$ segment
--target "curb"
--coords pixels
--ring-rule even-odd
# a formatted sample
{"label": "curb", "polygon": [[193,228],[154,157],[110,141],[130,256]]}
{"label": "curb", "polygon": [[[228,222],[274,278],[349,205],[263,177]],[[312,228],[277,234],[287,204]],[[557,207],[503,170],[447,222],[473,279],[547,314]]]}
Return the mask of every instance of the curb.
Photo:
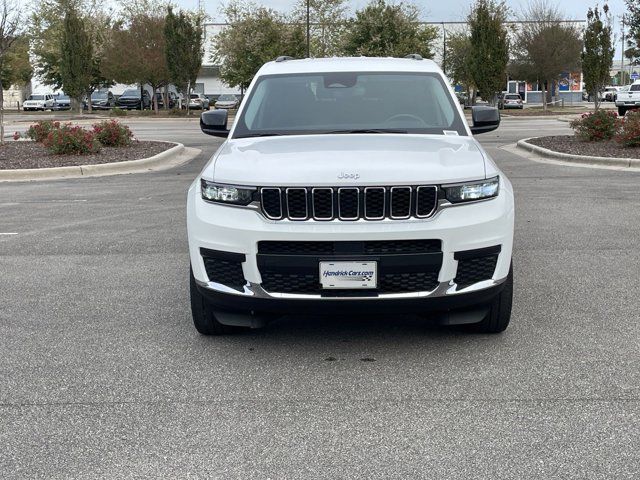
{"label": "curb", "polygon": [[537,154],[543,157],[561,160],[568,162],[582,164],[591,164],[630,168],[636,168],[640,167],[640,159],[608,157],[584,156],[557,152],[528,143],[528,140],[540,137],[532,137],[518,141],[515,145],[519,148]]}
{"label": "curb", "polygon": [[13,181],[51,180],[55,179],[78,178],[148,172],[171,168],[191,160],[201,152],[199,149],[187,148],[181,143],[169,142],[160,142],[175,145],[172,147],[151,157],[137,160],[91,165],[71,166],[31,169],[0,170],[0,182]]}

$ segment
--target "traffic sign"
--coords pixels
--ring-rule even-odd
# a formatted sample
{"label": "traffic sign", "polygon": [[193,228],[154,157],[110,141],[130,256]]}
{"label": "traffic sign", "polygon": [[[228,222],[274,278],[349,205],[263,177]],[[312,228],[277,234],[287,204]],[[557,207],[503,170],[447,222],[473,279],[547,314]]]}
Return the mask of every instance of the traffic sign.
{"label": "traffic sign", "polygon": [[639,73],[634,71],[630,76],[631,80],[635,81],[636,79],[637,81],[639,77],[640,79],[640,75]]}

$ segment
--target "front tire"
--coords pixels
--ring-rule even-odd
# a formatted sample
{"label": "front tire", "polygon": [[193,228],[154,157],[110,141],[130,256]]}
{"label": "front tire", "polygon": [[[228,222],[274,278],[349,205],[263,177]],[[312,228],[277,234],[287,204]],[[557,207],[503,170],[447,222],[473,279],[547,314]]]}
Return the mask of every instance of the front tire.
{"label": "front tire", "polygon": [[191,308],[194,326],[199,333],[203,335],[222,335],[240,332],[247,329],[241,327],[229,326],[221,323],[217,320],[209,302],[200,292],[197,287],[193,273],[190,267],[190,296]]}
{"label": "front tire", "polygon": [[510,322],[512,308],[513,286],[513,268],[511,264],[508,275],[503,288],[499,294],[492,300],[488,314],[485,317],[480,323],[474,325],[474,329],[481,333],[491,333],[493,334],[503,332],[508,326]]}

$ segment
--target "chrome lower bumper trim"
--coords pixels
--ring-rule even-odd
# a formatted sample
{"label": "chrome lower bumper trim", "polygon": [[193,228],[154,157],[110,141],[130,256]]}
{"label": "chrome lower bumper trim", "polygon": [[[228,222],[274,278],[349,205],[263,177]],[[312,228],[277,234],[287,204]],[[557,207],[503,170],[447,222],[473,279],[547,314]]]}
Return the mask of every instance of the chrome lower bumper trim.
{"label": "chrome lower bumper trim", "polygon": [[221,284],[214,282],[204,282],[196,280],[197,284],[204,288],[220,293],[244,297],[275,299],[299,299],[328,300],[353,300],[404,299],[430,298],[450,296],[474,292],[497,286],[503,283],[506,278],[496,280],[492,279],[479,282],[459,290],[457,285],[454,281],[446,282],[442,282],[432,291],[401,293],[379,294],[375,296],[361,297],[345,296],[347,297],[325,297],[318,294],[300,294],[267,292],[258,284],[248,282],[243,288],[242,292]]}

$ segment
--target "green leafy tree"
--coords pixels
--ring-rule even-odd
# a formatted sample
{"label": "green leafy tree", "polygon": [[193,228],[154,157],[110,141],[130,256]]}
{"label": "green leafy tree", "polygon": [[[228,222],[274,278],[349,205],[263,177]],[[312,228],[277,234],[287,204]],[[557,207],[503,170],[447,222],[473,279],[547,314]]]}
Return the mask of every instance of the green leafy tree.
{"label": "green leafy tree", "polygon": [[446,42],[446,53],[444,63],[444,69],[454,84],[462,86],[467,93],[469,98],[471,98],[471,91],[476,88],[470,67],[472,54],[471,38],[467,32],[458,32],[448,36]]}
{"label": "green leafy tree", "polygon": [[586,90],[595,100],[595,110],[599,110],[600,94],[611,80],[610,71],[615,51],[612,42],[612,35],[611,18],[607,4],[605,4],[601,13],[597,6],[587,11],[587,25],[584,35],[584,43],[581,57],[583,76]]}
{"label": "green leafy tree", "polygon": [[158,103],[155,91],[168,84],[170,75],[167,63],[165,31],[165,16],[159,13],[167,10],[166,6],[154,8],[128,10],[125,18],[116,23],[110,34],[110,46],[105,52],[103,60],[104,70],[107,77],[112,78],[117,82],[128,84],[148,84],[154,93],[153,98],[153,109],[158,113]]}
{"label": "green leafy tree", "polygon": [[74,7],[69,6],[65,13],[62,34],[59,73],[62,86],[66,94],[75,99],[78,109],[82,110],[82,98],[91,88],[94,64],[93,57],[93,46],[84,21],[78,14]]}
{"label": "green leafy tree", "polygon": [[513,61],[510,67],[511,76],[534,83],[538,82],[541,86],[543,101],[543,108],[547,110],[547,92],[548,86],[558,79],[563,72],[576,71],[580,66],[582,47],[581,31],[574,25],[563,21],[562,16],[555,7],[543,0],[530,3],[523,17],[527,22],[523,24],[517,34],[514,42]]}
{"label": "green leafy tree", "polygon": [[301,58],[305,56],[305,33],[299,24],[293,24],[280,14],[273,10],[251,4],[231,3],[225,9],[224,13],[229,27],[218,34],[214,39],[214,47],[213,60],[220,65],[220,77],[229,86],[238,87],[243,91],[249,86],[255,74],[263,64],[284,54],[296,58]]}
{"label": "green leafy tree", "polygon": [[[181,11],[176,15],[170,6],[165,21],[165,28],[164,32],[166,47],[166,60],[170,82],[176,85],[183,94],[187,98],[201,68],[203,52],[203,35],[202,18],[198,15],[190,15]],[[187,110],[189,104],[187,100]]]}
{"label": "green leafy tree", "polygon": [[624,53],[627,58],[631,60],[633,64],[638,64],[640,59],[640,3],[636,0],[625,0],[627,11],[624,17],[625,24],[628,28],[627,37],[627,45]]}
{"label": "green leafy tree", "polygon": [[468,17],[468,21],[470,33],[470,48],[468,58],[468,68],[470,77],[479,90],[480,94],[485,100],[495,104],[496,94],[502,91],[506,82],[507,67],[509,59],[509,36],[505,25],[507,9],[504,3],[493,0],[477,0]]}
{"label": "green leafy tree", "polygon": [[[62,42],[64,31],[64,22],[66,11],[70,8],[74,10],[84,25],[84,30],[90,41],[92,48],[92,77],[85,94],[90,96],[96,89],[112,85],[113,81],[105,76],[101,64],[107,41],[111,23],[111,17],[108,11],[103,10],[103,4],[97,0],[38,0],[31,17],[30,28],[31,51],[34,58],[34,72],[46,85],[50,85],[55,89],[64,89],[60,68],[62,64]],[[92,105],[88,102],[89,110]]]}
{"label": "green leafy tree", "polygon": [[19,5],[9,0],[3,0],[0,4],[0,144],[4,144],[4,104],[3,89],[11,85],[15,80],[12,68],[13,57],[16,53],[16,48],[19,47],[19,41],[22,23]]}
{"label": "green leafy tree", "polygon": [[418,20],[418,9],[415,5],[408,3],[387,4],[385,0],[373,0],[366,7],[356,12],[355,18],[348,22],[344,40],[344,53],[354,56],[384,56],[401,57],[414,53],[419,54],[425,58],[433,58],[433,44],[437,34],[437,28],[420,24]]}
{"label": "green leafy tree", "polygon": [[[342,35],[344,34],[346,21],[346,0],[308,0],[309,8],[310,34],[310,55],[317,58],[322,57],[339,56],[342,52]],[[294,9],[293,17],[298,24],[306,24],[307,4],[307,0],[299,0]]]}

